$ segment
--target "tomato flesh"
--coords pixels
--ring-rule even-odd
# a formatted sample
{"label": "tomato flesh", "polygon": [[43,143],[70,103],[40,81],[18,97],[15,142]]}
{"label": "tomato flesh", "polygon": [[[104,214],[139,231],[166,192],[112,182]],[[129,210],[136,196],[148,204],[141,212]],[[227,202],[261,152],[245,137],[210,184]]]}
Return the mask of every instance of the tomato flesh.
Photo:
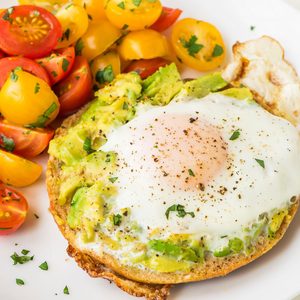
{"label": "tomato flesh", "polygon": [[91,99],[92,85],[92,76],[90,68],[87,60],[82,56],[77,56],[72,69],[70,75],[57,85],[53,88],[58,97],[61,106],[60,111],[61,115],[67,115],[75,111]]}
{"label": "tomato flesh", "polygon": [[67,47],[69,48],[60,49],[55,51],[48,57],[42,58],[37,60],[38,63],[43,67],[44,67],[50,77],[51,85],[53,85],[65,78],[70,72],[74,63],[75,57],[75,52],[74,47]]}
{"label": "tomato flesh", "polygon": [[40,154],[45,150],[48,145],[50,140],[54,137],[54,130],[46,129],[38,129],[34,130],[26,128],[21,127],[10,123],[4,120],[0,120],[0,148],[26,158],[31,158],[36,156]]}
{"label": "tomato flesh", "polygon": [[182,13],[182,10],[178,9],[169,8],[164,6],[160,17],[159,18],[150,28],[157,31],[161,32],[166,30],[170,27],[175,23]]}
{"label": "tomato flesh", "polygon": [[26,218],[28,210],[28,204],[26,200],[22,194],[0,183],[0,235],[7,235],[12,233],[16,231],[24,222]]}
{"label": "tomato flesh", "polygon": [[0,14],[0,48],[6,53],[10,55],[19,55],[30,58],[37,58],[47,56],[56,46],[62,35],[62,29],[59,22],[55,16],[43,8],[31,5],[23,5],[19,6],[15,6],[7,9]]}
{"label": "tomato flesh", "polygon": [[140,76],[143,80],[144,79],[156,72],[160,67],[163,67],[171,63],[167,60],[163,58],[155,58],[153,59],[144,59],[135,61],[130,64],[124,71],[125,73],[132,72],[137,72]]}
{"label": "tomato flesh", "polygon": [[8,57],[0,59],[0,88],[2,87],[10,75],[10,74],[15,68],[20,67],[25,71],[30,73],[42,79],[48,84],[50,84],[50,80],[46,70],[34,61],[30,59],[22,57]]}

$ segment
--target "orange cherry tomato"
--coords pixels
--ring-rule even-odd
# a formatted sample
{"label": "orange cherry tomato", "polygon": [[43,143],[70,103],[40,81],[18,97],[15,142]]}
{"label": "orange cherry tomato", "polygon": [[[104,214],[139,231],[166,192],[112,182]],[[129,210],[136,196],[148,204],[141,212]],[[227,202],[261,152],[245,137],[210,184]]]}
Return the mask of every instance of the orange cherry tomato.
{"label": "orange cherry tomato", "polygon": [[23,157],[30,158],[34,157],[38,155],[44,151],[48,145],[54,134],[54,130],[46,129],[38,129],[34,130],[26,128],[21,127],[10,123],[3,119],[0,122],[0,148],[13,153],[19,155]]}
{"label": "orange cherry tomato", "polygon": [[37,60],[37,61],[41,66],[45,68],[48,73],[49,77],[50,77],[51,85],[53,85],[65,78],[70,72],[72,68],[75,58],[75,52],[74,47],[67,47],[69,48],[65,48],[54,51],[50,56],[43,58]]}
{"label": "orange cherry tomato", "polygon": [[16,231],[24,222],[27,215],[28,209],[28,204],[24,196],[20,193],[0,183],[0,235],[7,235],[12,233]]}
{"label": "orange cherry tomato", "polygon": [[182,13],[182,10],[178,9],[169,8],[167,7],[163,7],[163,9],[161,15],[157,21],[150,27],[152,29],[160,32],[164,31],[170,27],[175,23]]}

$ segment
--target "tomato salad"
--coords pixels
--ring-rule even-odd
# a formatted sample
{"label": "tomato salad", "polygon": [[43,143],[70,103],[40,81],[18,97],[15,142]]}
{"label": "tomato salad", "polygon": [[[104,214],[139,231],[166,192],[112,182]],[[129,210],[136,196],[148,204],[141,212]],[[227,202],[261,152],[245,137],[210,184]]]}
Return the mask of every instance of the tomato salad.
{"label": "tomato salad", "polygon": [[102,88],[113,80],[119,73],[137,72],[143,80],[162,67],[174,62],[179,66],[184,65],[200,71],[208,71],[221,67],[225,56],[225,47],[221,34],[215,26],[206,22],[189,18],[177,21],[182,13],[181,9],[165,7],[157,0],[19,0],[19,5],[0,10],[0,235],[12,233],[20,227],[25,219],[28,208],[26,200],[21,194],[7,186],[23,187],[34,183],[42,174],[42,166],[30,160],[43,152],[47,147],[54,134],[54,129],[50,125],[58,116],[63,117],[70,115],[92,99],[94,91]]}

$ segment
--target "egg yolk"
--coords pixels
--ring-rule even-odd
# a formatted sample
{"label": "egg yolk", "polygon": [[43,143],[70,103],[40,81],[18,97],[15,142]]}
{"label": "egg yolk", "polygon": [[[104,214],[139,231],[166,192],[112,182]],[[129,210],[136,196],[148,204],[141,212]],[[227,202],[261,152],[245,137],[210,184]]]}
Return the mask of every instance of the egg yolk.
{"label": "egg yolk", "polygon": [[196,116],[192,116],[177,114],[165,114],[155,119],[144,131],[144,147],[150,147],[151,158],[154,168],[154,177],[174,188],[186,191],[197,190],[201,190],[219,173],[226,163],[227,157],[227,145],[222,138],[217,128],[205,121],[200,119]]}

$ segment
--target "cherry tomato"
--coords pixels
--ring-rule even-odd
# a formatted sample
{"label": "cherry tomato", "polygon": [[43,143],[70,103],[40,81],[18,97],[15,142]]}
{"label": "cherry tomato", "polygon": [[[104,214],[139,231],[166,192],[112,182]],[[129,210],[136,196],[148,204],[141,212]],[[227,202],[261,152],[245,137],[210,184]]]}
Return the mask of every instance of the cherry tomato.
{"label": "cherry tomato", "polygon": [[57,97],[46,82],[35,76],[25,71],[15,69],[5,83],[0,92],[0,110],[5,119],[11,122],[22,126],[33,127],[44,127],[55,119],[59,111],[59,103]]}
{"label": "cherry tomato", "polygon": [[41,7],[42,7],[53,13],[54,13],[63,5],[69,2],[69,0],[18,0],[19,4],[22,5],[35,5]]}
{"label": "cherry tomato", "polygon": [[63,33],[61,38],[56,48],[64,48],[69,46],[76,42],[80,38],[84,35],[88,28],[88,17],[87,13],[83,7],[77,5],[71,4],[67,4],[62,7],[57,11],[55,15],[59,21],[62,27]]}
{"label": "cherry tomato", "polygon": [[105,19],[95,22],[90,23],[88,30],[82,38],[77,41],[75,48],[77,54],[82,55],[90,61],[99,55],[103,53],[111,46],[121,37],[122,33],[121,31]]}
{"label": "cherry tomato", "polygon": [[28,210],[28,204],[24,196],[20,193],[9,187],[7,187],[3,184],[0,183],[0,235],[7,235],[12,233],[16,231],[24,222],[26,218]]}
{"label": "cherry tomato", "polygon": [[38,129],[34,130],[27,128],[20,127],[10,123],[3,119],[0,119],[0,148],[26,158],[30,158],[34,157],[38,155],[44,151],[48,145],[50,140],[54,137],[54,130],[46,129]]}
{"label": "cherry tomato", "polygon": [[4,84],[6,80],[7,80],[11,73],[15,68],[20,67],[25,71],[30,73],[42,79],[48,84],[50,84],[50,80],[46,70],[34,61],[30,59],[21,57],[5,57],[7,58],[0,59],[0,89]]}
{"label": "cherry tomato", "polygon": [[92,85],[92,75],[89,66],[88,62],[85,58],[81,56],[77,56],[72,69],[70,75],[57,85],[53,88],[57,95],[58,95],[61,107],[60,113],[63,115],[67,115],[73,112],[89,101],[91,97]]}
{"label": "cherry tomato", "polygon": [[164,6],[161,14],[159,18],[150,28],[159,32],[160,32],[164,31],[170,27],[175,23],[182,13],[182,10],[178,9],[169,8]]}
{"label": "cherry tomato", "polygon": [[120,58],[117,52],[116,51],[112,51],[105,54],[99,56],[94,59],[91,63],[91,69],[94,81],[94,85],[93,86],[94,90],[102,87],[106,84],[111,82],[115,77],[116,75],[120,74],[121,70],[121,65]]}
{"label": "cherry tomato", "polygon": [[139,30],[144,29],[150,26],[158,19],[161,14],[162,10],[162,6],[160,0],[150,0],[152,1],[144,0],[137,1],[127,0],[122,1],[118,0],[106,0],[105,7],[105,11],[106,15],[110,22],[120,29]]}
{"label": "cherry tomato", "polygon": [[179,21],[174,25],[171,38],[173,47],[175,51],[179,61],[194,69],[201,71],[209,71],[217,68],[221,66],[225,57],[225,46],[221,35],[217,28],[211,24],[206,22],[188,18]]}
{"label": "cherry tomato", "polygon": [[78,5],[84,8],[86,11],[88,15],[89,20],[92,21],[98,21],[106,17],[104,9],[104,0],[73,0],[74,4]]}
{"label": "cherry tomato", "polygon": [[50,56],[43,58],[37,60],[37,61],[47,72],[50,78],[51,84],[51,85],[55,84],[65,78],[70,72],[72,68],[74,62],[75,56],[75,52],[74,47],[67,47],[69,48],[60,49],[53,52]]}
{"label": "cherry tomato", "polygon": [[166,37],[159,33],[151,29],[144,30],[131,32],[124,37],[118,49],[121,56],[124,60],[130,60],[149,59],[159,57],[167,56],[169,52],[169,49]]}
{"label": "cherry tomato", "polygon": [[19,6],[15,6],[7,9],[0,14],[0,48],[5,52],[11,55],[21,55],[30,58],[39,58],[48,55],[56,46],[62,35],[61,25],[55,16],[46,10],[37,6],[27,5],[23,5]]}
{"label": "cherry tomato", "polygon": [[24,187],[33,184],[40,176],[42,172],[42,167],[39,165],[26,159],[20,157],[6,151],[0,150],[0,181],[6,184],[18,187]]}
{"label": "cherry tomato", "polygon": [[153,58],[155,59],[142,60],[138,60],[131,63],[124,71],[125,73],[132,72],[136,72],[140,75],[142,79],[144,79],[156,72],[160,67],[163,67],[171,63],[171,62],[163,58]]}

